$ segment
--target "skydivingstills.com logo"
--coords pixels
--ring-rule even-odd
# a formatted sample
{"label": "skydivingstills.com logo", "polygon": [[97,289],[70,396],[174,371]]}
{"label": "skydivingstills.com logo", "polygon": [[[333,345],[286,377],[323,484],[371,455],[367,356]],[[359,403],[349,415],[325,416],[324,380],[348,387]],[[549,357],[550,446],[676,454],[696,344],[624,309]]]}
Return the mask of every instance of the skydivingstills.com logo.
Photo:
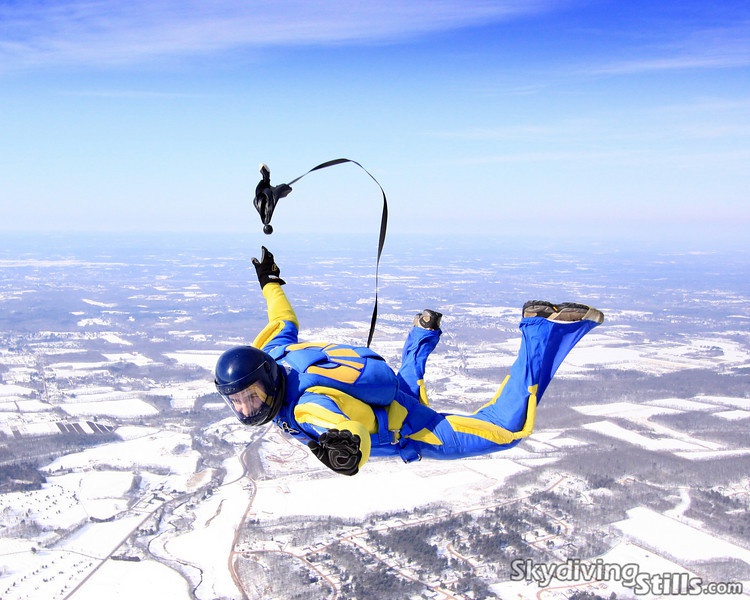
{"label": "skydivingstills.com logo", "polygon": [[636,595],[654,594],[687,595],[741,595],[744,591],[742,582],[704,582],[703,579],[686,572],[650,573],[641,570],[639,565],[635,563],[618,564],[604,562],[601,558],[591,562],[578,559],[569,559],[562,563],[536,563],[530,559],[518,559],[511,561],[511,581],[527,581],[536,583],[541,587],[549,587],[553,582],[568,583],[617,582],[624,587],[632,589],[632,593]]}

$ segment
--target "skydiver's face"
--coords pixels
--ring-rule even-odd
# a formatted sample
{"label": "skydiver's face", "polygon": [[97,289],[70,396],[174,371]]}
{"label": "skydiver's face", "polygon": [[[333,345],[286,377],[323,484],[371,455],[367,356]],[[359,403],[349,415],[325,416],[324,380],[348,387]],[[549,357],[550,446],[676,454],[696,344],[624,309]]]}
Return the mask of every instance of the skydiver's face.
{"label": "skydiver's face", "polygon": [[263,407],[266,402],[267,394],[265,390],[261,384],[257,382],[252,384],[248,387],[235,394],[230,395],[229,397],[235,410],[244,417],[250,417],[256,415]]}

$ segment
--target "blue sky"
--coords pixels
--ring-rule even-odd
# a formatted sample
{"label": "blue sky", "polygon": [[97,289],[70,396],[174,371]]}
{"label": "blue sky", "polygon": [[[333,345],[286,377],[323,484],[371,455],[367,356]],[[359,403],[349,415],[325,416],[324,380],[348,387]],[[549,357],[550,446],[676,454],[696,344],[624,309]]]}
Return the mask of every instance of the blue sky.
{"label": "blue sky", "polygon": [[[743,1],[506,0],[250,1],[192,1],[0,0],[0,231],[155,231],[260,232],[259,219],[250,206],[260,161],[271,166],[273,183],[288,181],[328,158],[348,157],[362,163],[382,184],[390,198],[391,232],[580,234],[709,237],[737,235],[750,225],[750,7]],[[343,165],[306,177],[279,206],[273,221],[277,232],[360,231],[376,236],[381,197],[374,183],[353,165]]]}

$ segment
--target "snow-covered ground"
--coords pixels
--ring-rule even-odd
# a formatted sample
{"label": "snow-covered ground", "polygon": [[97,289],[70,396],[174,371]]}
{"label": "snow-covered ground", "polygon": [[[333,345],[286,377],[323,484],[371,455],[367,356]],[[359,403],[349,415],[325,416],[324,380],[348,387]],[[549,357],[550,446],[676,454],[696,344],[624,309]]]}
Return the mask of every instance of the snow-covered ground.
{"label": "snow-covered ground", "polygon": [[[101,567],[104,573],[130,573],[130,577],[117,581],[117,597],[132,598],[143,592],[143,575],[149,573],[167,573],[151,592],[161,590],[171,598],[189,597],[184,577],[152,561],[114,563],[106,558],[118,549],[164,502],[189,491],[198,470],[199,455],[190,449],[191,437],[184,433],[129,427],[123,433],[124,441],[100,446],[61,457],[46,467],[48,478],[40,491],[0,494],[0,512],[6,527],[18,528],[29,522],[39,529],[35,544],[24,544],[19,540],[13,545],[9,539],[0,539],[0,595],[3,599],[39,597],[63,598],[85,580],[85,585],[71,597],[93,597],[94,591],[106,585],[106,578],[97,570]],[[228,514],[240,514],[234,505]],[[243,504],[247,505],[247,497],[238,496]],[[225,547],[232,543],[223,536]]]}
{"label": "snow-covered ground", "polygon": [[696,562],[717,559],[738,559],[750,565],[750,550],[726,541],[678,520],[644,507],[637,507],[628,511],[628,519],[612,524],[641,545],[658,550],[662,554],[682,562]]}
{"label": "snow-covered ground", "polygon": [[577,411],[589,416],[602,417],[614,417],[630,422],[645,433],[626,428],[609,420],[602,420],[584,424],[583,428],[656,452],[671,452],[680,457],[695,460],[704,460],[726,456],[744,456],[750,454],[750,448],[739,448],[727,447],[721,443],[708,440],[657,424],[649,420],[656,415],[668,415],[691,411],[712,414],[727,420],[740,420],[745,418],[748,412],[740,409],[727,411],[725,406],[748,406],[750,399],[743,398],[697,396],[692,399],[669,398],[649,401],[642,404],[627,402],[616,402],[592,405],[574,406]]}
{"label": "snow-covered ground", "polygon": [[[450,504],[481,503],[509,477],[526,469],[512,458],[513,450],[500,455],[463,461],[459,468],[452,462],[426,461],[405,465],[393,458],[374,459],[355,477],[324,478],[281,474],[269,480],[257,482],[257,494],[250,513],[251,517],[262,520],[274,520],[287,515],[323,516],[332,514],[341,517],[361,520],[370,514],[412,509],[423,504],[426,497],[437,498]],[[295,454],[295,461],[304,460],[312,473],[320,470],[320,465],[309,452]],[[264,440],[264,445],[271,445],[274,441]]]}
{"label": "snow-covered ground", "polygon": [[195,472],[201,455],[196,451],[191,449],[192,439],[189,433],[166,430],[161,430],[155,433],[115,443],[106,444],[58,458],[44,468],[45,472],[52,474],[62,471],[89,469],[96,465],[103,465],[118,469],[131,469],[140,467],[144,469],[153,469],[181,476],[190,475]]}
{"label": "snow-covered ground", "polygon": [[71,596],[71,600],[108,600],[159,599],[182,600],[191,598],[189,583],[176,571],[156,561],[147,561],[135,562],[110,560],[103,563],[77,592]]}
{"label": "snow-covered ground", "polygon": [[[576,406],[584,424],[561,429],[540,429],[515,449],[495,456],[452,462],[425,461],[404,466],[398,459],[374,459],[354,479],[331,475],[304,447],[273,428],[256,444],[265,475],[254,482],[245,475],[239,454],[255,437],[219,411],[210,429],[235,449],[224,463],[225,477],[210,495],[201,492],[217,471],[205,468],[190,431],[178,427],[140,426],[135,423],[158,414],[153,397],[169,398],[173,409],[191,411],[197,398],[213,392],[211,371],[221,348],[235,340],[211,341],[196,323],[201,312],[186,303],[214,298],[209,287],[170,281],[174,268],[158,276],[113,302],[87,291],[70,310],[71,331],[43,331],[38,336],[51,342],[38,354],[0,349],[0,431],[9,438],[58,434],[57,422],[69,415],[85,433],[95,433],[84,419],[116,422],[120,440],[62,456],[44,467],[48,478],[41,490],[0,494],[0,599],[39,598],[85,600],[96,598],[242,598],[229,569],[237,530],[247,518],[264,522],[331,515],[361,521],[373,513],[414,509],[432,501],[460,507],[483,504],[514,475],[553,466],[570,451],[582,448],[592,432],[655,452],[668,452],[694,461],[734,456],[746,461],[750,449],[688,434],[660,424],[656,418],[690,412],[721,419],[728,427],[750,418],[750,398],[700,394],[688,399],[669,397],[642,402],[604,399],[599,403]],[[694,369],[746,369],[750,362],[744,320],[732,328],[689,337],[648,339],[634,324],[659,320],[652,311],[607,309],[607,325],[589,334],[560,367],[557,378],[584,379],[602,369],[632,370],[656,376]],[[474,298],[465,302],[447,302],[444,343],[428,363],[427,388],[435,408],[447,397],[473,410],[491,398],[519,348],[518,307],[505,301],[487,307]],[[614,527],[625,540],[600,557],[605,564],[635,564],[644,573],[691,573],[682,564],[730,557],[750,564],[748,550],[710,534],[700,523],[686,517],[689,497],[680,491],[680,504],[662,514],[645,507],[634,507]],[[145,392],[113,384],[110,375],[114,367],[197,367],[202,375],[184,383],[154,381]],[[603,583],[578,580],[552,590],[522,582],[506,582],[493,587],[501,597],[551,598],[569,594],[572,584],[602,595],[631,593],[632,588],[616,581]],[[396,367],[409,318],[403,317],[405,303],[383,299],[377,349]],[[361,343],[367,333],[366,323],[353,320],[305,330],[305,338]],[[117,325],[137,318],[124,308],[125,299],[132,308],[171,302],[169,311],[157,306],[142,316],[156,321],[150,334]],[[382,281],[439,296],[445,293],[439,282],[382,274]],[[132,534],[149,540],[140,561],[115,560]],[[89,265],[78,261],[10,261],[0,261],[0,266],[46,268]],[[468,280],[487,277],[489,270],[462,268],[457,271]],[[451,331],[451,320],[470,323],[473,339],[466,341],[459,327]],[[330,306],[311,297],[301,310],[328,311]],[[497,382],[475,377],[471,372],[498,370]],[[733,494],[748,495],[747,484],[727,483]],[[18,303],[30,291],[18,290],[2,298]],[[161,349],[150,353],[140,349],[145,338]],[[87,343],[94,344],[100,354],[85,355]],[[157,531],[150,531],[157,515],[165,514]],[[595,494],[581,486],[581,502]],[[218,400],[205,408],[220,411],[224,408]],[[332,280],[309,287],[332,288]],[[42,368],[47,388],[38,386]],[[370,306],[367,297],[352,304]],[[239,331],[236,340],[250,341]],[[579,291],[572,283],[565,292]]]}

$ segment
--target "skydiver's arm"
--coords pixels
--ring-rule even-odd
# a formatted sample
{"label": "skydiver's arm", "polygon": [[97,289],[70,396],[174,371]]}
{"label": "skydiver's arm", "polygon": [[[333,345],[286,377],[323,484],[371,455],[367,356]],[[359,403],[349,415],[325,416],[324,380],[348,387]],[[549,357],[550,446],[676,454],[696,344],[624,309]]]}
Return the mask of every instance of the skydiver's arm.
{"label": "skydiver's arm", "polygon": [[267,303],[268,322],[271,323],[278,321],[289,321],[293,323],[298,327],[299,325],[296,315],[280,284],[276,283],[269,283],[262,289],[262,293]]}
{"label": "skydiver's arm", "polygon": [[281,287],[285,282],[280,277],[280,270],[276,264],[273,255],[263,246],[261,260],[253,259],[254,264],[263,295],[267,302],[268,325],[261,331],[253,342],[253,346],[263,349],[285,343],[296,343],[299,324],[295,313]]}
{"label": "skydiver's arm", "polygon": [[252,345],[258,348],[267,350],[280,344],[296,343],[298,339],[298,323],[296,315],[280,285],[276,282],[265,285],[262,291],[267,303],[268,323],[253,341]]}

